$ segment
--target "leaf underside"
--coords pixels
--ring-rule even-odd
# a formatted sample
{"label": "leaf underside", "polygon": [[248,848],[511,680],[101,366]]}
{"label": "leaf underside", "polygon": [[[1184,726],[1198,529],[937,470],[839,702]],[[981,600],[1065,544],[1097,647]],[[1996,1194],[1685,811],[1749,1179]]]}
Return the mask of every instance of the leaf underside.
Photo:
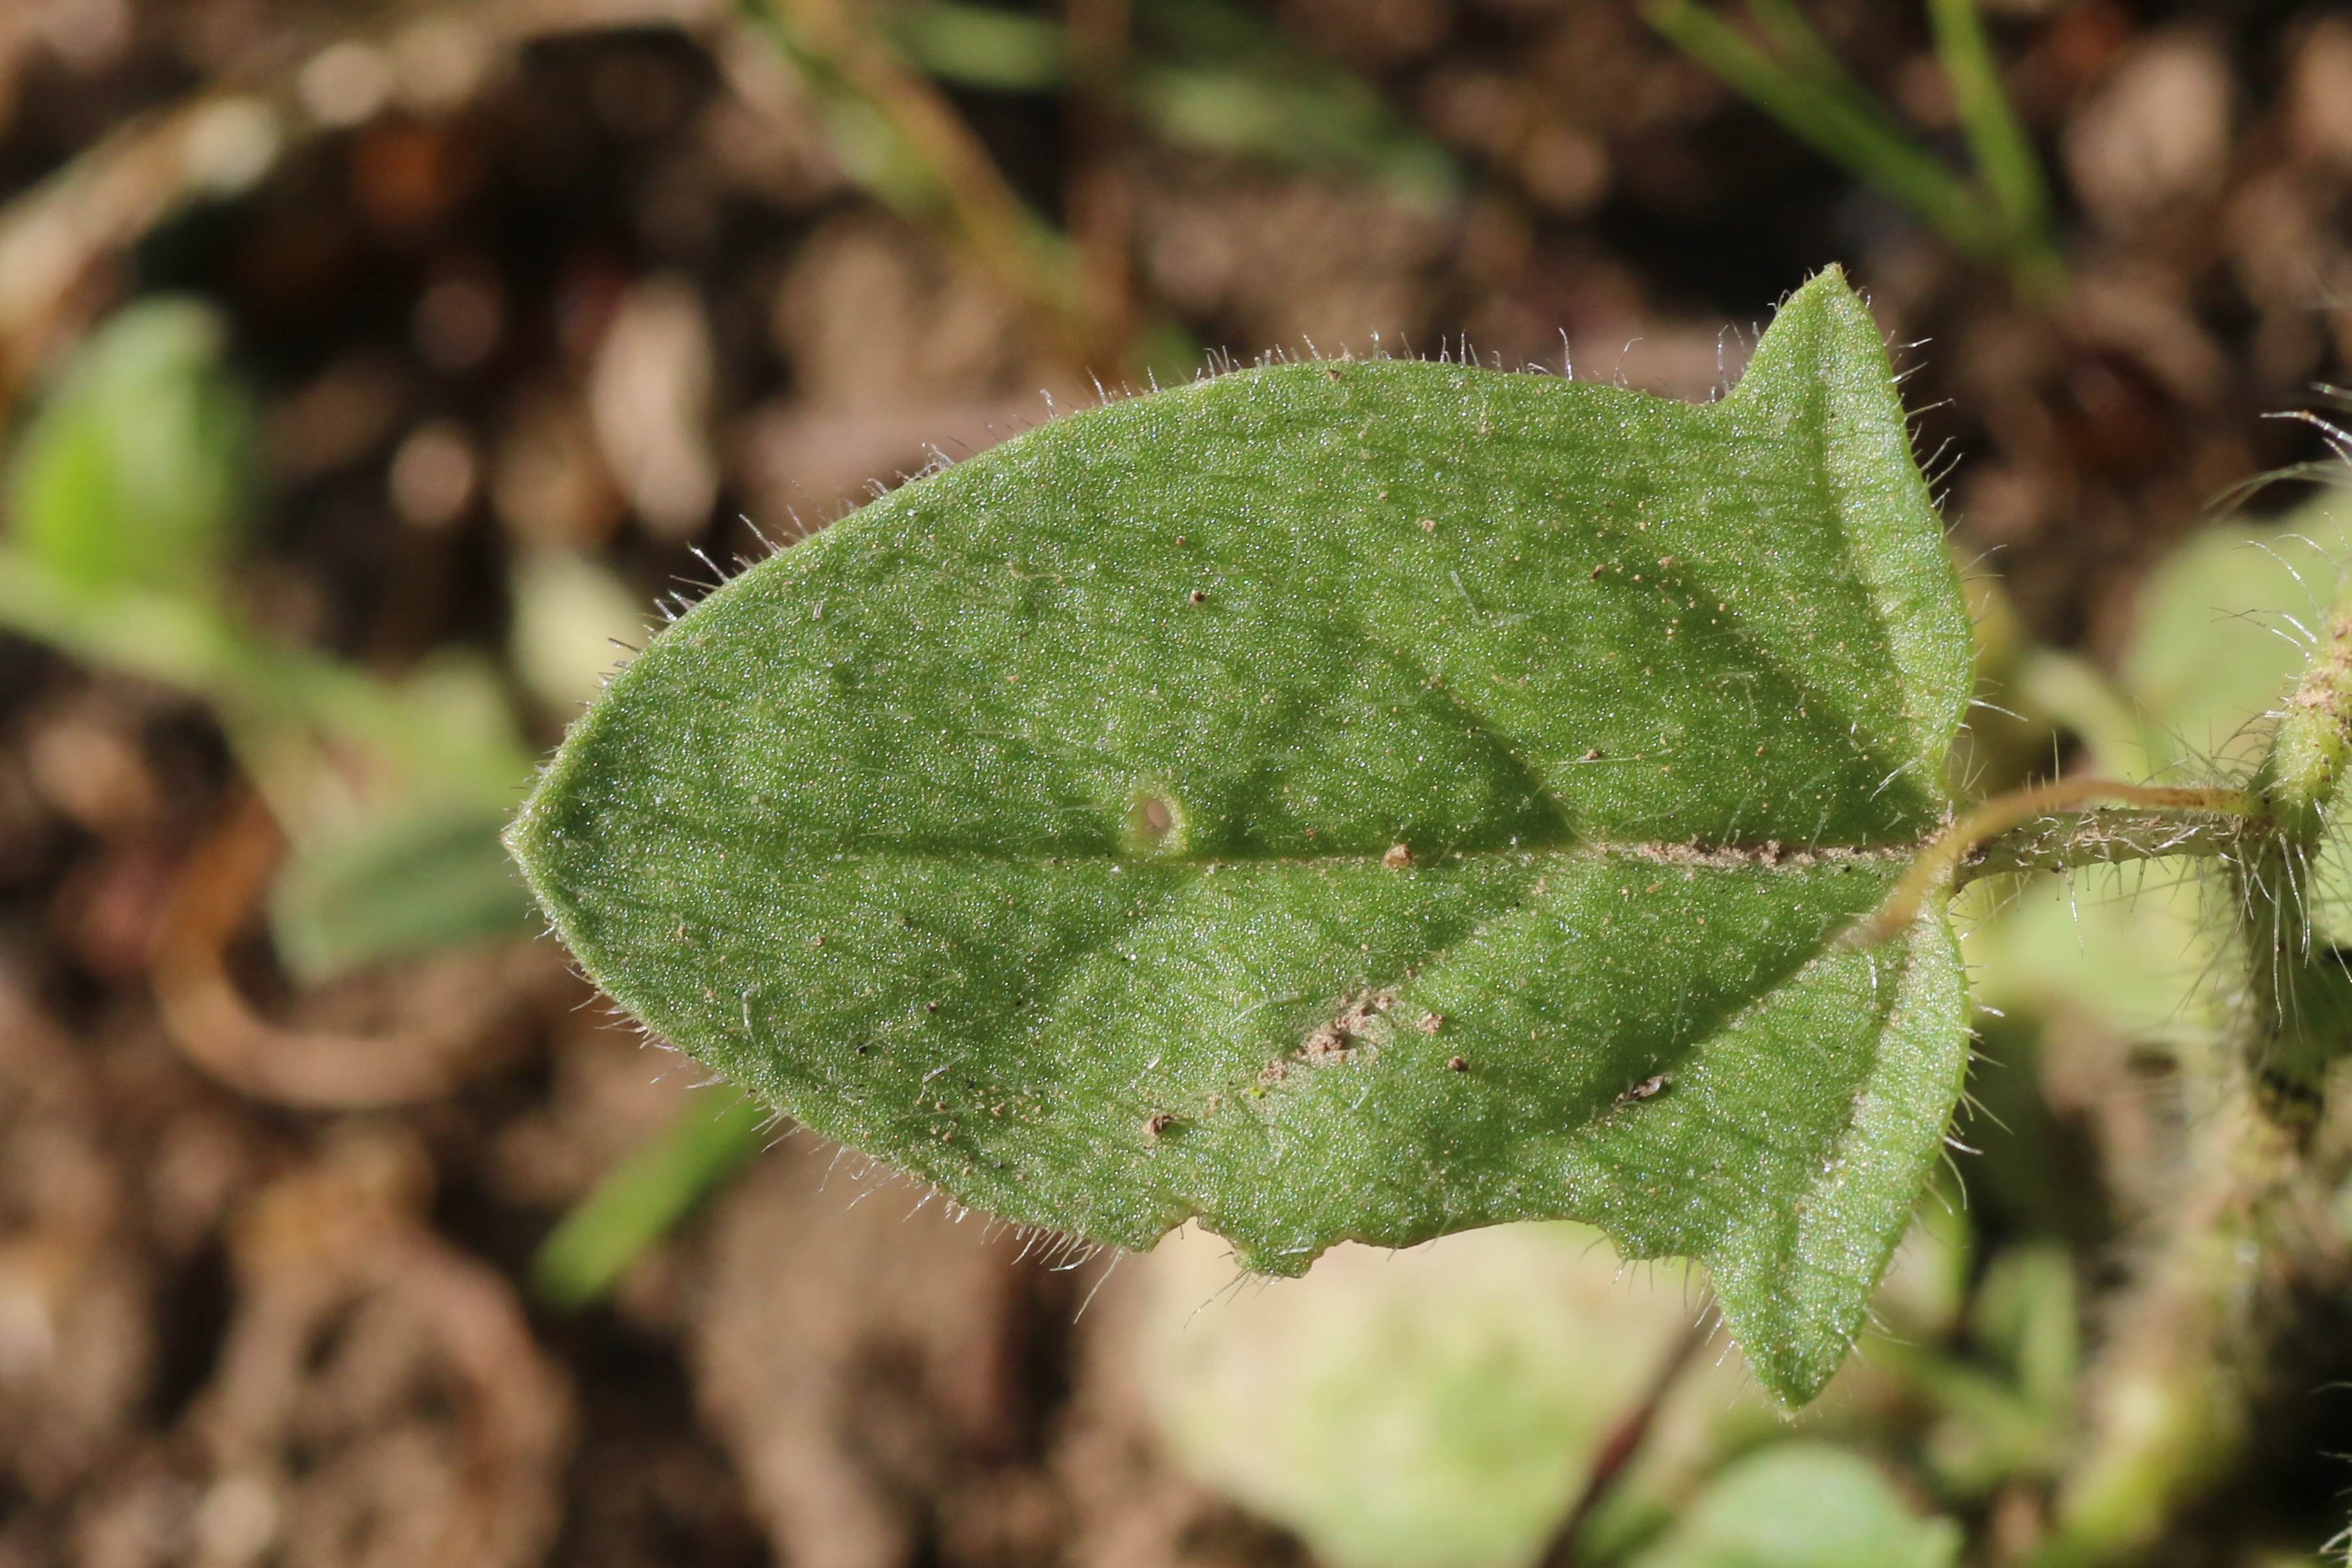
{"label": "leaf underside", "polygon": [[1008,1218],[1139,1249],[1196,1216],[1255,1270],[1292,1275],[1341,1239],[1398,1246],[1500,1220],[1570,1216],[1605,1226],[1627,1256],[1700,1256],[1759,1379],[1784,1400],[1809,1399],[1842,1359],[1937,1146],[1965,1062],[1962,978],[1940,912],[1874,950],[1833,947],[1946,813],[1941,770],[1970,679],[1968,624],[1874,328],[1834,271],[1785,305],[1735,391],[1705,407],[1533,375],[1391,361],[1275,365],[1073,414],[908,486],[724,585],[622,672],[566,741],[509,838],[561,934],[595,979],[653,1030],[809,1125]]}

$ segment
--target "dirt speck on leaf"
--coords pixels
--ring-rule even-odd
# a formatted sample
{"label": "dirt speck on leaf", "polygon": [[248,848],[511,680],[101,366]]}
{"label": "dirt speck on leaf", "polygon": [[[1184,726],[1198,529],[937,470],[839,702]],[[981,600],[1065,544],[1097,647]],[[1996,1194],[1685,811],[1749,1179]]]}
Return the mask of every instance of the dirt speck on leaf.
{"label": "dirt speck on leaf", "polygon": [[1372,1021],[1385,1013],[1397,998],[1394,988],[1362,992],[1349,999],[1340,1011],[1315,1026],[1308,1033],[1297,1054],[1311,1063],[1334,1063],[1350,1060],[1356,1040],[1365,1034]]}

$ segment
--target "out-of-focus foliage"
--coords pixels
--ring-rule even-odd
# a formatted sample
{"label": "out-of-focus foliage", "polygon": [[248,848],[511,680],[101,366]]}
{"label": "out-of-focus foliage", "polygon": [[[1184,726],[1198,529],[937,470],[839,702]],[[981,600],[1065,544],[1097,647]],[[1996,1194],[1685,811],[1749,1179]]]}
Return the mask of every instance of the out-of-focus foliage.
{"label": "out-of-focus foliage", "polygon": [[32,560],[84,589],[100,591],[131,586],[207,599],[218,590],[218,571],[238,541],[250,485],[250,404],[244,389],[223,364],[226,328],[214,308],[189,298],[159,297],[135,302],[110,319],[83,347],[27,429],[9,474],[9,538]]}
{"label": "out-of-focus foliage", "polygon": [[2326,607],[2342,570],[2352,567],[2352,497],[2329,489],[2267,527],[2237,520],[2218,525],[2189,539],[2150,573],[2138,592],[2135,634],[2118,672],[2124,691],[2142,715],[2138,755],[2101,759],[2104,766],[2146,770],[2134,776],[2194,778],[2217,767],[2249,764],[2263,717],[2278,708],[2310,653],[2312,639],[2325,632]]}
{"label": "out-of-focus foliage", "polygon": [[[1255,14],[1226,0],[1146,0],[1136,7],[1136,57],[1129,74],[1132,105],[1152,133],[1175,146],[1234,154],[1282,167],[1307,169],[1370,181],[1409,203],[1433,206],[1458,192],[1463,179],[1444,148],[1400,118],[1373,86],[1351,72],[1314,57]],[[915,64],[946,81],[1000,91],[1044,91],[1066,87],[1071,71],[1064,29],[1042,17],[985,6],[927,0],[888,12],[891,34]]]}
{"label": "out-of-focus foliage", "polygon": [[570,1211],[533,1258],[532,1282],[542,1299],[558,1307],[578,1309],[608,1294],[627,1268],[757,1154],[773,1120],[756,1103],[724,1085],[706,1089],[660,1135],[617,1166],[583,1201]]}
{"label": "out-of-focus foliage", "polygon": [[2057,1474],[2075,1437],[2074,1405],[2078,1333],[2072,1260],[2062,1248],[2029,1242],[1997,1255],[1974,1287],[1966,1343],[1945,1348],[1942,1334],[1924,1343],[1898,1338],[1874,1339],[1871,1353],[1885,1370],[1906,1385],[1935,1413],[1925,1444],[1927,1469],[1945,1495],[1957,1500],[1979,1499],[2013,1479],[2045,1480]]}
{"label": "out-of-focus foliage", "polygon": [[1844,67],[1798,6],[1786,0],[1746,0],[1762,45],[1696,0],[1647,0],[1643,12],[1651,24],[1802,141],[1916,213],[1960,251],[2004,263],[2022,291],[2047,299],[2063,285],[2065,266],[2051,226],[2052,208],[2038,154],[2011,105],[1993,61],[1975,0],[1929,0],[1938,63],[1950,89],[1973,166],[1968,176],[1955,171],[1899,115],[1874,98]]}
{"label": "out-of-focus foliage", "polygon": [[[1247,1281],[1216,1239],[1190,1229],[1162,1244],[1150,1260],[1152,1313],[1141,1347],[1147,1384],[1161,1428],[1188,1469],[1301,1532],[1336,1568],[1481,1568],[1528,1561],[1555,1528],[1613,1429],[1637,1405],[1706,1301],[1704,1271],[1683,1264],[1627,1266],[1591,1227],[1558,1223],[1492,1227],[1390,1256],[1357,1246],[1337,1249],[1300,1281]],[[1684,1385],[1664,1433],[1685,1470],[1741,1435],[1768,1436],[1779,1424],[1732,1364],[1719,1364]],[[1654,1506],[1665,1475],[1624,1501]]]}
{"label": "out-of-focus foliage", "polygon": [[504,862],[483,853],[484,843],[495,843],[504,815],[466,800],[435,800],[394,810],[329,838],[290,862],[273,888],[269,915],[279,955],[293,975],[307,980],[324,978],[385,960],[423,954],[483,938],[509,938],[533,929],[533,911],[527,893]]}
{"label": "out-of-focus foliage", "polygon": [[1065,29],[1045,17],[992,6],[921,0],[887,12],[889,32],[914,64],[940,79],[969,87],[1011,92],[1058,90],[1070,76]]}
{"label": "out-of-focus foliage", "polygon": [[611,570],[574,550],[542,549],[520,554],[511,574],[513,616],[509,644],[518,676],[529,691],[552,713],[568,718],[601,689],[605,678],[647,635],[648,611]]}
{"label": "out-of-focus foliage", "polygon": [[1873,1466],[1847,1450],[1822,1445],[1794,1442],[1771,1448],[1728,1468],[1689,1508],[1661,1544],[1636,1559],[1637,1568],[1946,1568],[1958,1558],[1963,1535],[1955,1521],[1917,1517]]}
{"label": "out-of-focus foliage", "polygon": [[1445,150],[1398,118],[1370,84],[1349,72],[1304,54],[1254,14],[1225,0],[1147,0],[1138,17],[1149,54],[1135,74],[1136,103],[1160,134],[1177,145],[1204,148],[1295,167],[1319,168],[1376,182],[1409,202],[1440,204],[1458,190],[1462,180]]}
{"label": "out-of-focus foliage", "polygon": [[106,322],[58,376],[9,458],[7,542],[0,549],[0,622],[94,660],[184,686],[214,704],[234,747],[294,843],[270,909],[282,957],[304,979],[462,943],[534,932],[530,904],[496,841],[529,764],[496,673],[461,655],[431,659],[396,685],[250,631],[239,621],[230,572],[245,547],[257,490],[249,394],[225,358],[225,329],[208,306],[168,298],[136,301]]}

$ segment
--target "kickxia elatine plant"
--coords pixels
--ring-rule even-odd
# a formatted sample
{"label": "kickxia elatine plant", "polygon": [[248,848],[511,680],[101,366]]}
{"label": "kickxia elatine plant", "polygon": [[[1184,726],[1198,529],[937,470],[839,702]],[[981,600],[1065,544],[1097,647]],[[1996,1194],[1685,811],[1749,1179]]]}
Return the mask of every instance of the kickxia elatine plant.
{"label": "kickxia elatine plant", "polygon": [[1759,1380],[1789,1405],[1811,1399],[1843,1358],[1946,1134],[1969,1057],[1968,997],[1945,902],[1956,883],[1991,871],[2188,852],[2225,856],[2248,918],[2256,1064],[2284,1122],[2305,1116],[2318,1070],[2287,1022],[2311,957],[2284,913],[2345,751],[2346,667],[2326,639],[2256,779],[2241,790],[2061,783],[1958,813],[1946,762],[1971,694],[1971,628],[1877,331],[1834,270],[1785,303],[1735,390],[1704,407],[1531,374],[1395,361],[1274,364],[1078,413],[913,483],[726,583],[623,670],[568,737],[509,835],[534,890],[587,973],[653,1030],[811,1127],[1006,1218],[1137,1249],[1195,1218],[1257,1271],[1293,1275],[1343,1239],[1396,1246],[1505,1220],[1572,1216],[1606,1228],[1626,1257],[1699,1257]]}

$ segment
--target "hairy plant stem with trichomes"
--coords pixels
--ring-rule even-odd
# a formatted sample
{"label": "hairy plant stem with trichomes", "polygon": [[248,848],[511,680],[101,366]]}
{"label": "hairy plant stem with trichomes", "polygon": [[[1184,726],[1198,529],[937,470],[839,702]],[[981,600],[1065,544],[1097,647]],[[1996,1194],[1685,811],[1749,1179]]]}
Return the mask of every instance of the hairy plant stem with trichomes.
{"label": "hairy plant stem with trichomes", "polygon": [[[1863,943],[1881,942],[1907,927],[1927,897],[1987,874],[2047,870],[2182,854],[2220,853],[2262,829],[2253,797],[2234,789],[2144,786],[2106,779],[2068,778],[2021,788],[1976,807],[1926,845],[1879,911],[1855,933]],[[2111,812],[2094,812],[2067,819],[2054,814],[2059,808],[2106,800],[2139,810],[2120,821]]]}
{"label": "hairy plant stem with trichomes", "polygon": [[[2223,1474],[2242,1448],[2261,1340],[2254,1324],[2264,1292],[2339,1252],[2326,1205],[2343,1173],[2317,1168],[2311,1151],[2327,1072],[2352,1039],[2352,980],[2341,954],[2317,941],[2310,902],[2331,799],[2352,745],[2352,583],[2346,586],[2281,716],[2263,761],[2246,788],[2147,786],[2098,778],[2067,778],[2029,785],[1976,806],[1927,842],[1880,908],[1849,932],[1848,943],[1873,946],[1906,930],[1924,904],[1983,878],[2182,857],[2217,862],[2228,887],[2243,967],[2233,1036],[2183,1062],[2191,1133],[2173,1191],[2110,1322],[2101,1355],[2085,1385],[2087,1443],[2060,1485],[2050,1537],[2029,1558],[2034,1568],[2078,1568],[2131,1559],[2158,1540],[2167,1521]],[[1572,1525],[1555,1542],[1552,1561],[1571,1561]],[[1662,1387],[1679,1375],[1680,1351],[1661,1368]],[[1597,1474],[1592,1492],[1606,1491],[1611,1473]]]}
{"label": "hairy plant stem with trichomes", "polygon": [[[2327,1219],[2327,1199],[2342,1173],[2315,1169],[2310,1157],[2326,1073],[2347,1046],[2346,968],[2339,954],[2316,946],[2305,902],[2325,825],[2325,806],[2352,741],[2352,590],[2290,700],[2256,781],[2247,789],[2143,786],[2095,777],[2034,783],[1981,803],[1928,841],[1882,907],[1850,931],[1848,942],[1874,946],[1906,929],[1923,904],[1981,879],[2170,858],[2212,860],[2225,870],[2245,964],[2236,1036],[2222,1049],[2185,1061],[2192,1132],[2170,1203],[2111,1322],[2101,1360],[2086,1383],[2088,1444],[2059,1490],[2053,1535],[2030,1559],[2035,1568],[2073,1568],[2126,1560],[2156,1541],[2168,1519],[2225,1472],[2243,1445],[2261,1293],[2315,1258],[2341,1250]],[[1601,1469],[1554,1543],[1549,1563],[1572,1563],[1576,1529],[1615,1479],[1616,1468]],[[1680,1344],[1661,1365],[1657,1385],[1619,1438],[1633,1444],[1688,1358]]]}
{"label": "hairy plant stem with trichomes", "polygon": [[[2340,1254],[2326,1205],[2343,1173],[2314,1148],[2326,1076],[2352,1040],[2352,972],[2316,933],[2315,867],[2326,846],[2330,802],[2352,742],[2352,584],[2346,585],[2276,725],[2266,755],[2244,790],[2208,790],[2205,802],[2156,801],[2138,789],[2117,795],[2092,781],[2064,781],[2009,798],[2013,814],[2072,783],[2081,798],[2120,798],[2139,810],[2024,821],[1955,853],[1930,850],[1919,866],[1942,861],[1967,875],[2180,854],[2218,861],[2236,922],[2233,1026],[2217,1048],[2183,1054],[2183,1092],[2190,1133],[2169,1201],[2156,1204],[2133,1285],[2120,1299],[2086,1384],[2088,1440],[2058,1492],[2052,1536],[2031,1560],[2040,1568],[2124,1561],[2153,1545],[2170,1519],[2226,1471],[2245,1440],[2248,1403],[2259,1377],[2262,1337],[2253,1329],[2265,1295]],[[1969,820],[1992,819],[2005,809],[1996,800]]]}

